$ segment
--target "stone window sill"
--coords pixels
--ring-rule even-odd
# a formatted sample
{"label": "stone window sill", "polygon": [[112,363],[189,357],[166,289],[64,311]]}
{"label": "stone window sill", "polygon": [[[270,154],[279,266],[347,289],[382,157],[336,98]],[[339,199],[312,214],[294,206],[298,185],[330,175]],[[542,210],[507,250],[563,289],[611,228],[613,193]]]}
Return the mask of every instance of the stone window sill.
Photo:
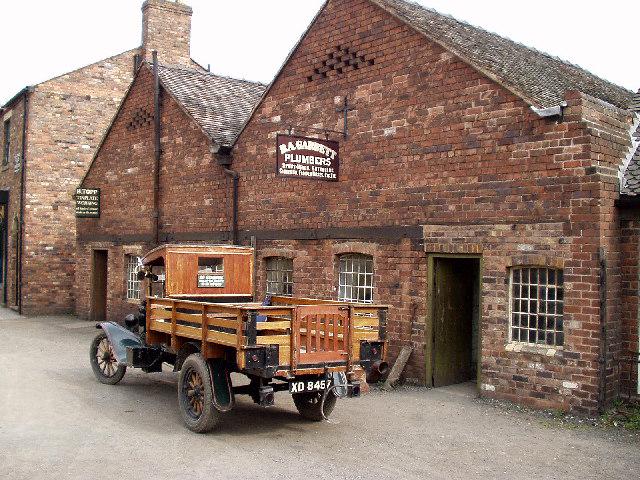
{"label": "stone window sill", "polygon": [[563,346],[556,346],[536,345],[518,342],[511,342],[506,344],[505,349],[506,351],[518,353],[531,353],[540,355],[544,355],[548,357],[562,356]]}
{"label": "stone window sill", "polygon": [[132,304],[139,305],[141,301],[140,299],[132,299],[128,298],[126,299],[127,303]]}

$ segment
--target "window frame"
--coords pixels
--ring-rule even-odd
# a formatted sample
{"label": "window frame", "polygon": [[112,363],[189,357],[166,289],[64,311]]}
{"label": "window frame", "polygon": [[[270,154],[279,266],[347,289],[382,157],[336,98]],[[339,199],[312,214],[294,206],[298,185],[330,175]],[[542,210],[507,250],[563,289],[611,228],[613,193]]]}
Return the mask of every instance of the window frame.
{"label": "window frame", "polygon": [[[509,343],[515,343],[533,347],[550,348],[563,348],[565,344],[564,314],[565,292],[563,269],[548,266],[526,265],[516,265],[509,268],[508,294],[509,308],[508,337]],[[531,298],[531,287],[536,289],[536,298]],[[531,331],[535,331],[536,342],[531,341]],[[527,340],[522,340],[522,331],[527,331]],[[535,328],[531,327],[531,316],[535,317]],[[540,298],[541,289],[545,290],[545,299]],[[544,272],[545,284],[540,282],[542,272]],[[553,342],[549,343],[548,334],[553,334]],[[516,271],[520,273],[518,281],[514,281]],[[515,296],[515,286],[519,287],[519,296]],[[527,312],[522,308],[523,302],[527,302]],[[550,272],[553,272],[554,280],[550,283]],[[539,341],[540,331],[544,337],[544,341]],[[535,311],[531,309],[533,300],[535,300]],[[518,337],[514,337],[515,329],[518,329]],[[527,278],[525,283],[523,275],[526,270]],[[514,310],[515,303],[518,302],[518,310]],[[522,296],[526,286],[527,292],[526,296]],[[541,315],[544,319],[541,329]],[[535,271],[535,280],[533,276],[531,271]],[[515,323],[516,315],[518,316],[516,325]],[[548,294],[553,290],[553,295]]]}
{"label": "window frame", "polygon": [[[291,297],[293,296],[294,286],[294,263],[292,258],[280,256],[271,256],[264,259],[265,265],[265,291],[267,295],[273,295]],[[272,270],[269,263],[276,262],[276,266],[280,267],[285,263],[290,266],[290,270],[277,268]],[[278,292],[270,290],[270,285],[279,285]],[[270,280],[269,275],[271,273],[276,273],[276,280]]]}
{"label": "window frame", "polygon": [[[125,297],[128,302],[139,302],[142,298],[142,281],[137,279],[137,274],[141,269],[140,261],[142,257],[132,254],[125,254]],[[130,296],[130,293],[136,291],[135,287],[131,288],[134,283],[137,287],[137,296]],[[135,261],[135,268],[134,266]]]}
{"label": "window frame", "polygon": [[[338,286],[337,293],[339,302],[370,304],[374,304],[374,291],[375,285],[374,281],[375,271],[374,259],[373,255],[355,252],[338,254]],[[358,278],[358,282],[354,284],[348,284],[342,280],[349,276],[353,279],[356,275]],[[356,271],[353,261],[365,261],[363,272],[360,264]],[[343,271],[343,261],[348,262],[350,259],[352,263],[350,271],[348,268]],[[364,284],[360,284],[360,276],[364,274]],[[369,299],[365,298],[367,290],[369,293]],[[369,284],[367,284],[367,277],[371,278]],[[370,265],[370,271],[367,271],[367,265]],[[352,292],[347,296],[348,289]],[[359,292],[365,293],[361,296]]]}

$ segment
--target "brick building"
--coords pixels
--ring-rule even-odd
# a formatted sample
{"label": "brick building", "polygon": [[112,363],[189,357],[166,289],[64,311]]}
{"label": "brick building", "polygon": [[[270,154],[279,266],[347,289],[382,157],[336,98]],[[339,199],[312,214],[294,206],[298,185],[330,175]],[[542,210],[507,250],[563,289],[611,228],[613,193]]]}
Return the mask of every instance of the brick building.
{"label": "brick building", "polygon": [[[404,375],[408,381],[438,386],[476,378],[481,394],[536,406],[591,413],[611,400],[621,385],[617,359],[626,351],[637,351],[637,241],[640,230],[634,205],[622,210],[621,185],[633,185],[631,160],[638,115],[631,110],[633,93],[556,58],[403,0],[328,0],[258,102],[259,85],[220,89],[218,77],[193,73],[159,66],[161,111],[155,112],[153,72],[148,64],[140,70],[81,186],[102,189],[100,219],[78,219],[77,313],[118,319],[139,294],[134,280],[135,256],[161,242],[233,242],[256,245],[256,295],[274,292],[347,300],[391,304],[388,325],[392,360],[404,344],[414,348]],[[339,142],[340,166],[335,182],[278,175],[276,165],[278,136],[285,133]],[[90,286],[107,280],[109,288],[98,292]],[[238,110],[220,110],[225,103]]]}
{"label": "brick building", "polygon": [[73,195],[95,152],[96,148],[134,76],[136,66],[143,58],[151,58],[151,51],[156,50],[164,63],[199,68],[190,58],[190,29],[192,10],[188,6],[168,0],[148,0],[143,3],[142,46],[133,49],[27,88],[20,92],[0,109],[3,126],[0,143],[3,147],[3,161],[0,170],[0,209],[3,213],[0,253],[1,299],[5,306],[15,307],[26,314],[72,312],[74,308],[73,290],[75,270],[75,224]]}

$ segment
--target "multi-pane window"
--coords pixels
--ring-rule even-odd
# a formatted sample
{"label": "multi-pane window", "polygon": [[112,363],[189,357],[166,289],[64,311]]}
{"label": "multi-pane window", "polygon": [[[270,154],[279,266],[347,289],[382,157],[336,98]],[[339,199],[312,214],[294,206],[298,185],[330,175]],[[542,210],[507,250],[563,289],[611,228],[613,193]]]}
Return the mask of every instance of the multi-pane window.
{"label": "multi-pane window", "polygon": [[141,281],[136,277],[141,268],[140,263],[140,257],[130,255],[126,255],[126,278],[127,300],[139,300],[141,295]]}
{"label": "multi-pane window", "polygon": [[267,294],[276,295],[292,296],[293,292],[293,260],[291,259],[280,257],[271,257],[266,260],[266,282]]}
{"label": "multi-pane window", "polygon": [[10,120],[6,120],[4,123],[4,138],[3,153],[2,164],[7,166],[9,162],[10,152]]}
{"label": "multi-pane window", "polygon": [[339,301],[366,303],[373,303],[373,259],[371,256],[359,254],[347,254],[340,256],[339,262]]}
{"label": "multi-pane window", "polygon": [[511,304],[510,308],[511,328],[510,337],[512,341],[517,342],[555,346],[562,346],[564,342],[563,315],[564,294],[563,285],[563,270],[548,268],[512,268],[511,273]]}

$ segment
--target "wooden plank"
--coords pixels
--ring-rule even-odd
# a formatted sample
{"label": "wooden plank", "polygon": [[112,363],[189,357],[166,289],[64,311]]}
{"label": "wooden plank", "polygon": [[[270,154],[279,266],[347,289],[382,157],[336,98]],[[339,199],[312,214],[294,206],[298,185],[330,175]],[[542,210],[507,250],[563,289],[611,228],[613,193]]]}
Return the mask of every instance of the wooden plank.
{"label": "wooden plank", "polygon": [[269,345],[273,344],[284,345],[290,345],[291,339],[290,335],[271,335],[267,336],[258,336],[256,341],[257,345]]}
{"label": "wooden plank", "polygon": [[357,317],[353,319],[352,324],[355,327],[373,327],[378,328],[379,324],[378,318],[364,317],[366,318],[357,318]]}
{"label": "wooden plank", "polygon": [[202,322],[202,313],[195,314],[191,314],[179,312],[177,312],[176,315],[176,320],[179,321],[183,321],[191,323],[201,324]]}
{"label": "wooden plank", "polygon": [[190,339],[194,339],[201,340],[202,336],[202,329],[198,327],[193,327],[181,325],[176,325],[174,332],[177,337],[185,337]]}
{"label": "wooden plank", "polygon": [[380,308],[368,308],[354,307],[354,313],[356,317],[369,316],[373,316],[377,321],[378,310],[379,312]]}
{"label": "wooden plank", "polygon": [[240,330],[240,325],[237,319],[232,320],[217,318],[213,318],[210,316],[208,316],[208,325],[210,326],[224,328],[228,328],[236,330]]}
{"label": "wooden plank", "polygon": [[323,348],[326,352],[330,350],[330,325],[333,320],[334,315],[325,315],[324,318],[324,330],[323,334],[324,338],[324,343]]}
{"label": "wooden plank", "polygon": [[362,331],[354,330],[352,333],[352,337],[353,343],[359,343],[359,340],[377,340],[378,338],[378,332],[376,331]]}
{"label": "wooden plank", "polygon": [[201,350],[207,360],[209,355],[206,338],[209,327],[208,326],[208,320],[209,322],[207,306],[202,310],[201,324],[202,326],[200,330]]}
{"label": "wooden plank", "polygon": [[207,333],[207,342],[216,343],[236,347],[237,345],[237,335],[220,332],[209,330]]}
{"label": "wooden plank", "polygon": [[321,346],[321,338],[320,334],[321,320],[324,316],[322,315],[316,315],[315,318],[315,351],[317,352],[322,351]]}
{"label": "wooden plank", "polygon": [[289,346],[280,345],[279,348],[279,366],[283,366],[288,365],[290,364],[290,360],[291,350]]}
{"label": "wooden plank", "polygon": [[306,323],[305,348],[305,352],[308,353],[311,351],[311,321],[312,315],[307,315],[306,318]]}
{"label": "wooden plank", "polygon": [[166,307],[170,307],[173,303],[174,301],[169,298],[155,298],[151,299],[151,306],[157,305],[161,305]]}
{"label": "wooden plank", "polygon": [[172,325],[171,334],[171,341],[170,343],[171,347],[177,350],[176,333],[176,328],[177,324],[176,317],[176,311],[175,302],[172,308],[171,327]]}
{"label": "wooden plank", "polygon": [[172,317],[172,312],[169,310],[163,310],[165,309],[160,310],[156,309],[151,311],[152,318],[161,319],[171,319]]}
{"label": "wooden plank", "polygon": [[172,327],[170,323],[166,322],[160,322],[156,320],[152,320],[150,323],[150,330],[152,331],[156,331],[164,333],[169,333],[170,335]]}
{"label": "wooden plank", "polygon": [[271,322],[257,322],[257,331],[264,330],[286,330],[291,328],[291,321],[277,321]]}
{"label": "wooden plank", "polygon": [[[261,307],[254,308],[246,307],[250,310],[255,311],[260,315],[269,317],[274,316],[279,316],[287,318],[291,318],[292,312],[290,308],[285,309],[281,307],[265,307],[259,306]],[[245,309],[245,307],[242,308]]]}
{"label": "wooden plank", "polygon": [[404,346],[401,350],[382,388],[384,390],[390,390],[398,380],[407,363],[412,352],[412,347]]}
{"label": "wooden plank", "polygon": [[341,317],[338,315],[334,315],[333,320],[333,349],[334,351],[338,350],[338,324]]}
{"label": "wooden plank", "polygon": [[343,361],[347,359],[348,353],[344,351],[330,351],[326,352],[322,351],[308,353],[304,355],[304,363],[317,363],[335,361]]}

